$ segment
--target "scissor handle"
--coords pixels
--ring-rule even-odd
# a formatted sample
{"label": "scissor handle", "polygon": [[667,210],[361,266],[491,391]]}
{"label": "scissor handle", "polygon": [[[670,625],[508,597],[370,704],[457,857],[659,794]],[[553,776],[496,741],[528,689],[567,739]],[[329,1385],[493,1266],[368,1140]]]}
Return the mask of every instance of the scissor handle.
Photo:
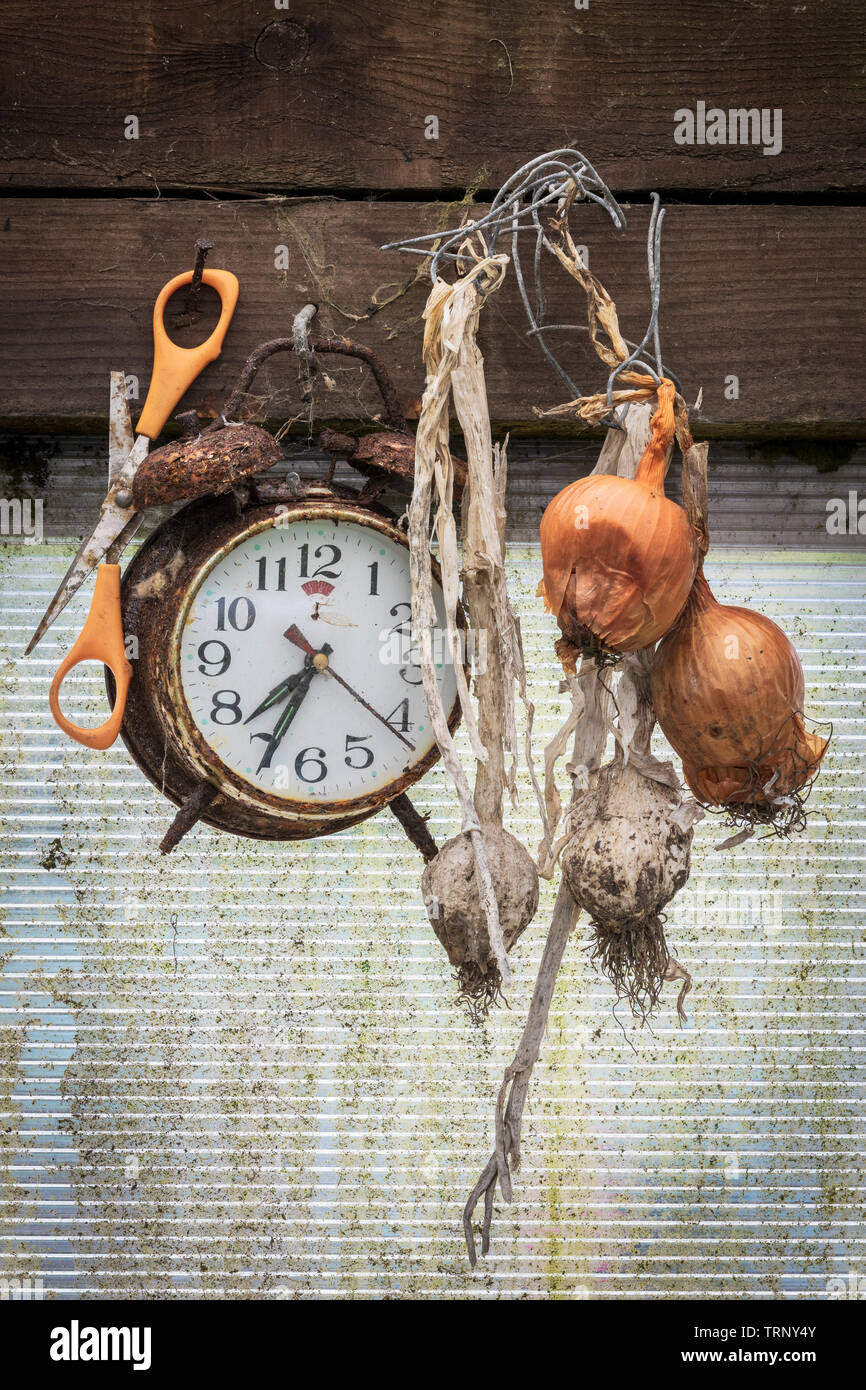
{"label": "scissor handle", "polygon": [[155,302],[153,318],[154,356],[152,376],[144,406],[135,431],[153,440],[157,437],[183,394],[206,366],[220,355],[222,344],[236,305],[239,291],[239,281],[233,273],[218,269],[204,269],[201,282],[217,290],[221,300],[221,312],[219,320],[209,337],[201,344],[192,348],[181,347],[170,339],[164,325],[165,304],[178,289],[192,281],[193,271],[186,271],[174,277],[161,290]]}
{"label": "scissor handle", "polygon": [[[126,657],[121,613],[120,566],[116,564],[103,564],[97,569],[94,593],[86,622],[76,641],[60,665],[53,679],[49,694],[50,709],[55,721],[66,734],[87,747],[103,750],[109,748],[116,740],[123,720],[127,693],[132,674],[132,666]],[[60,688],[65,677],[74,666],[88,660],[102,661],[112,671],[116,685],[115,701],[111,716],[101,725],[91,728],[78,726],[67,719],[61,711],[59,701]]]}

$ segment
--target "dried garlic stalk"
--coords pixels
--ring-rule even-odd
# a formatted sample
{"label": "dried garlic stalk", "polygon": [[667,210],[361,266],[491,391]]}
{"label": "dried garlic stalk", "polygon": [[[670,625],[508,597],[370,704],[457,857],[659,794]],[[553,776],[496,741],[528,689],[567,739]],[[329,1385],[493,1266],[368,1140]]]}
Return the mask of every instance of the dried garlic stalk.
{"label": "dried garlic stalk", "polygon": [[[416,438],[415,480],[409,516],[414,632],[420,653],[424,690],[436,740],[457,793],[462,819],[461,837],[447,844],[425,870],[423,886],[432,923],[458,970],[466,997],[488,1003],[511,978],[506,951],[531,918],[537,905],[537,875],[525,850],[501,828],[503,789],[514,793],[517,747],[514,686],[525,700],[526,683],[519,624],[508,599],[505,574],[505,450],[492,444],[482,357],[476,342],[479,316],[487,295],[500,286],[509,258],[500,255],[483,258],[453,286],[437,280],[425,309],[424,355],[427,377]],[[458,756],[436,682],[431,639],[437,620],[433,599],[430,536],[431,507],[435,513],[448,636],[464,720],[477,767],[474,793]],[[449,401],[452,396],[466,444],[467,478],[463,494],[463,591],[473,639],[486,645],[476,678],[477,718],[464,673],[457,615],[461,573],[453,505],[454,477],[449,445]],[[467,874],[464,838],[471,843],[473,872]],[[490,855],[497,859],[497,882],[491,877]],[[504,932],[500,908],[508,910]]]}
{"label": "dried garlic stalk", "polygon": [[[497,1099],[495,1114],[495,1149],[465,1204],[463,1224],[470,1263],[474,1266],[477,1256],[472,1220],[479,1201],[484,1198],[481,1254],[488,1252],[497,1183],[506,1202],[512,1198],[511,1173],[519,1168],[522,1117],[534,1065],[538,1060],[556,982],[569,936],[576,923],[580,911],[565,881],[561,880],[525,1026],[513,1062],[507,1067]],[[578,800],[588,787],[590,772],[600,766],[609,732],[609,697],[599,679],[599,668],[591,661],[585,661],[578,675],[563,683],[572,695],[572,711],[554,743],[560,745],[555,756],[547,756],[546,799],[551,830],[542,847],[542,856],[551,854],[550,839],[558,821],[561,807],[553,779],[554,763],[573,732],[574,740],[569,768],[573,790],[572,803]],[[594,471],[633,478],[649,437],[651,408],[647,405],[630,405],[622,430],[609,430]],[[555,857],[547,875],[552,875]]]}

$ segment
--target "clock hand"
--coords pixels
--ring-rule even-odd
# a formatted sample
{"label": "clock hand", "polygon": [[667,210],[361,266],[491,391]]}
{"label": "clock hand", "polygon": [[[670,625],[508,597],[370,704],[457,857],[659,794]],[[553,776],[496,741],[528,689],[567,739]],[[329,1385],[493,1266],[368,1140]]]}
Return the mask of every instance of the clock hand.
{"label": "clock hand", "polygon": [[[295,687],[302,677],[306,668],[310,664],[307,660],[304,668],[299,672],[293,674],[284,679],[271,689],[263,700],[244,722],[246,724],[268,709],[281,702]],[[316,656],[327,658],[332,649],[327,643],[320,649],[314,648],[304,639],[297,629],[289,629],[296,632],[301,641],[295,643],[312,659],[317,671],[323,669],[327,664],[327,660],[315,661]]]}
{"label": "clock hand", "polygon": [[243,723],[247,724],[268,709],[281,702],[298,684],[304,675],[304,668],[300,672],[294,673],[272,688],[265,698]]}
{"label": "clock hand", "polygon": [[[381,723],[410,750],[415,751],[415,745],[389,723],[387,719],[376,710],[346,681],[339,675],[329,662],[327,668],[328,673],[351,694],[356,701],[360,704]],[[315,650],[294,623],[285,631],[284,636],[295,645],[308,654],[315,654]],[[330,646],[322,649],[331,652]]]}
{"label": "clock hand", "polygon": [[303,670],[291,675],[274,687],[257,708],[244,722],[248,723],[257,716],[280,702],[288,696],[288,703],[272,733],[251,734],[251,739],[260,738],[266,740],[266,746],[257,771],[270,766],[275,752],[296,715],[310,687],[313,677],[326,667],[332,648],[326,642],[318,652],[312,648],[305,658]]}
{"label": "clock hand", "polygon": [[315,649],[304,636],[296,624],[292,624],[284,633],[285,637],[296,646],[310,656],[315,655]]}
{"label": "clock hand", "polygon": [[391,725],[384,716],[376,710],[350,685],[329,665],[328,670],[329,674],[352,695],[354,699],[397,737],[410,750],[415,751],[415,745],[398,730]]}
{"label": "clock hand", "polygon": [[301,675],[292,692],[288,703],[271,734],[253,734],[250,739],[259,738],[266,740],[266,746],[257,770],[259,773],[263,768],[271,766],[273,756],[306,697],[313,677],[317,672],[311,664]]}

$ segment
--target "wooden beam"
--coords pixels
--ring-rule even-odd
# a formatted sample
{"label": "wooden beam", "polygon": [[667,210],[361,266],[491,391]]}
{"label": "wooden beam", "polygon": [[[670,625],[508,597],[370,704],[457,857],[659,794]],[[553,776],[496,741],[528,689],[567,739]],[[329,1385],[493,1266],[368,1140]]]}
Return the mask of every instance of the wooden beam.
{"label": "wooden beam", "polygon": [[[801,5],[733,0],[712,6],[701,0],[638,7],[614,0],[577,7],[573,0],[492,0],[481,7],[458,0],[304,0],[279,9],[269,0],[156,0],[145,7],[78,0],[42,17],[28,0],[6,0],[1,73],[7,95],[0,172],[11,185],[43,188],[212,189],[440,191],[475,183],[492,190],[528,158],[556,145],[577,144],[615,189],[750,190],[862,190],[866,176],[864,89],[866,30],[859,7],[847,0]],[[727,143],[676,143],[676,112],[706,108],[781,111],[781,146]]]}
{"label": "wooden beam", "polygon": [[[216,243],[210,263],[235,270],[241,281],[241,299],[220,360],[208,368],[181,406],[218,414],[248,352],[263,339],[289,334],[294,313],[310,299],[320,305],[319,330],[349,334],[379,351],[393,371],[402,401],[410,412],[423,387],[420,316],[430,284],[413,257],[379,250],[383,242],[447,225],[455,210],[441,204],[383,203],[314,199],[232,202],[31,198],[0,200],[6,283],[0,340],[0,427],[83,431],[105,427],[110,368],[137,375],[143,400],[151,364],[150,320],[155,293],[170,276],[191,264],[194,241],[203,233]],[[866,436],[866,396],[861,385],[866,342],[859,261],[853,249],[863,244],[866,211],[857,208],[699,207],[673,205],[664,228],[662,334],[665,358],[692,403],[702,388],[704,405],[694,416],[695,429],[709,435],[854,438]],[[485,312],[482,331],[492,415],[497,424],[537,434],[555,428],[533,412],[561,402],[564,392],[530,338],[511,272]],[[619,236],[597,208],[581,209],[576,235],[589,247],[589,263],[615,297],[626,337],[641,337],[649,310],[644,257],[648,207],[628,208],[629,229]],[[365,369],[355,363],[329,358],[315,384],[313,416],[319,421],[369,420],[381,407]],[[292,359],[284,354],[259,375],[251,408],[260,417],[307,427]],[[561,355],[584,390],[602,387],[606,374],[581,333],[562,334]],[[575,284],[551,262],[550,290],[558,322],[585,323],[585,300]],[[206,316],[184,341],[201,340],[209,329]]]}

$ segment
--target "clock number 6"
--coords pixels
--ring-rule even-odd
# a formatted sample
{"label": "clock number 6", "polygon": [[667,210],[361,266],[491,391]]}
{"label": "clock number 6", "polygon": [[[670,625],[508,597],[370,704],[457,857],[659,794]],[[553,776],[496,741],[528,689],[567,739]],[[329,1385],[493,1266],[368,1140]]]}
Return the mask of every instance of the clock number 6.
{"label": "clock number 6", "polygon": [[[362,770],[370,767],[374,760],[374,755],[372,750],[366,747],[351,746],[360,744],[372,735],[360,736],[346,735],[345,747],[347,752],[344,761],[351,769]],[[352,761],[353,753],[360,753],[365,760],[358,762]]]}
{"label": "clock number 6", "polygon": [[[322,781],[327,776],[327,768],[324,762],[325,750],[313,747],[309,747],[301,750],[296,757],[294,765],[296,776],[302,781],[310,784]],[[311,775],[306,769],[311,765],[317,769],[316,775]]]}

